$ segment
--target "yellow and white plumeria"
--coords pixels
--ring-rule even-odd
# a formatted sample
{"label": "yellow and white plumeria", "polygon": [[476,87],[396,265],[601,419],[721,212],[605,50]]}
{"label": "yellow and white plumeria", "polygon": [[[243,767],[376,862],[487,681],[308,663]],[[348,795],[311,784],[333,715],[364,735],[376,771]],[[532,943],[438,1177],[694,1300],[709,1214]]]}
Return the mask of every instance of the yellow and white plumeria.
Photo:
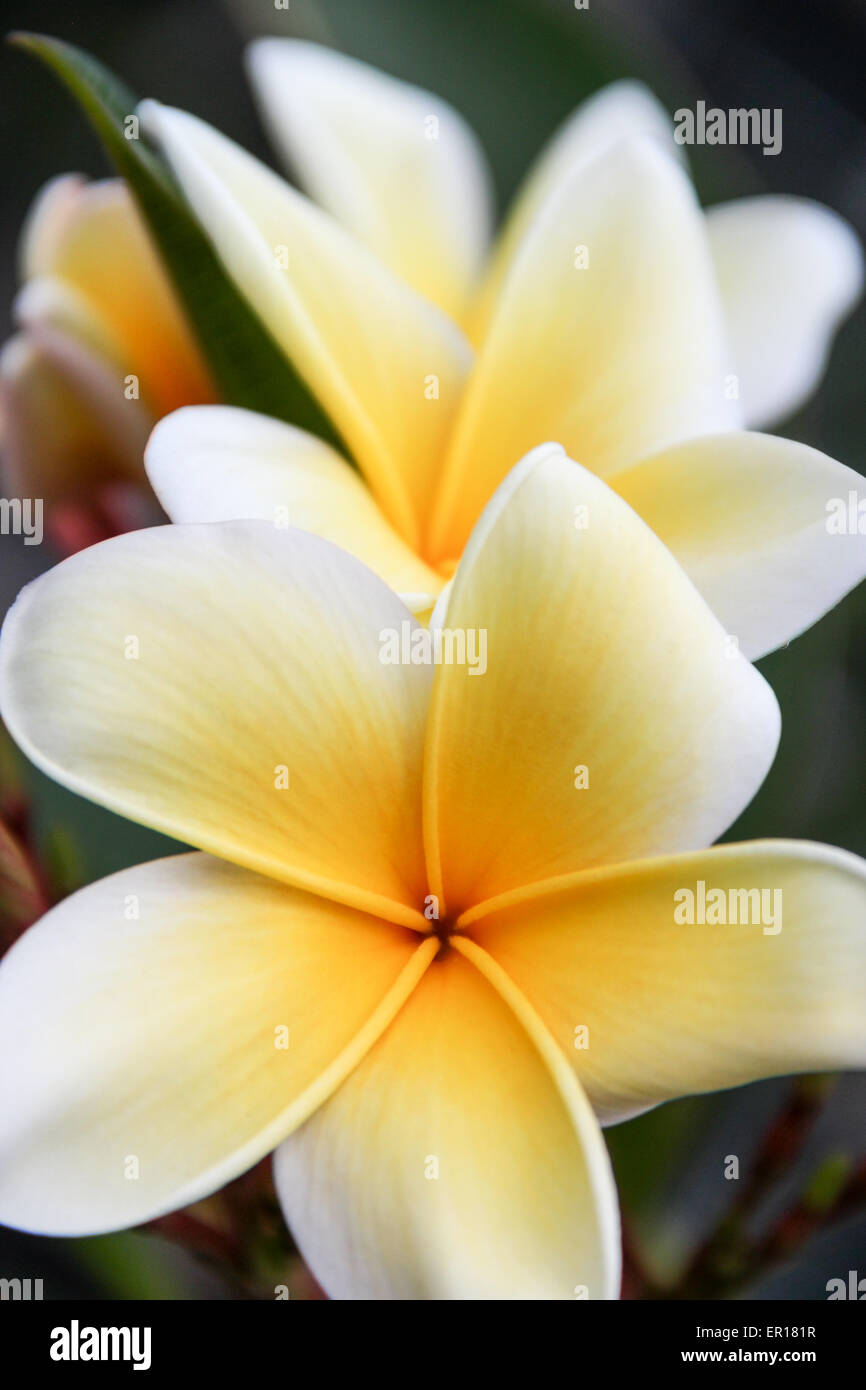
{"label": "yellow and white plumeria", "polygon": [[145,129],[160,144],[225,267],[333,419],[364,481],[328,446],[286,426],[226,408],[180,412],[159,425],[148,448],[148,475],[171,517],[182,522],[285,515],[294,524],[334,540],[367,563],[422,611],[451,574],[483,506],[516,461],[545,438],[554,438],[637,509],[674,553],[747,655],[758,657],[807,628],[866,574],[866,537],[829,535],[827,507],[863,485],[859,475],[808,447],[745,430],[791,409],[815,388],[833,331],[861,290],[859,243],[841,218],[814,203],[785,197],[748,198],[702,214],[673,141],[671,120],[647,91],[633,83],[615,84],[577,110],[532,171],[491,252],[488,177],[478,143],[458,115],[439,99],[313,44],[265,39],[251,47],[251,72],[272,133],[321,208],[209,126],[189,115],[148,101],[141,109]]}
{"label": "yellow and white plumeria", "polygon": [[18,330],[0,354],[0,426],[5,486],[17,495],[35,495],[51,502],[85,498],[101,485],[119,481],[146,486],[142,463],[143,448],[156,420],[179,406],[216,400],[201,357],[132,198],[122,180],[87,181],[76,175],[64,175],[48,183],[35,202],[22,233],[21,264],[23,284],[13,307]]}
{"label": "yellow and white plumeria", "polygon": [[[706,850],[755,793],[776,751],[777,702],[659,539],[606,484],[549,445],[534,450],[501,485],[469,538],[441,617],[449,633],[485,632],[487,667],[382,661],[383,637],[396,631],[426,636],[391,589],[353,557],[319,537],[254,521],[155,528],[107,541],[70,559],[23,591],[0,640],[0,704],[11,732],[36,764],[74,791],[194,845],[198,851],[124,871],[69,897],[24,936],[0,967],[0,1220],[30,1230],[72,1234],[129,1226],[206,1195],[275,1149],[276,1191],[300,1247],[326,1291],[336,1298],[612,1298],[619,1288],[615,1193],[599,1125],[675,1096],[793,1070],[860,1065],[866,1060],[866,864],[826,847],[771,841]],[[674,903],[701,882],[718,892],[781,892],[785,911],[775,926],[682,924]]]}

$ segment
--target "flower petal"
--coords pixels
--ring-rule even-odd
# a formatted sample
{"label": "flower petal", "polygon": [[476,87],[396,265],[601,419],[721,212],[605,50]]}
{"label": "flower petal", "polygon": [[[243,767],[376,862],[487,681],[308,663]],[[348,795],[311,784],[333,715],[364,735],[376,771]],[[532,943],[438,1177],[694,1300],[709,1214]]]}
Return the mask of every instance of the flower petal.
{"label": "flower petal", "polygon": [[618,1290],[618,1239],[616,1198],[604,1145],[590,1109],[563,1058],[524,1001],[504,1000],[466,959],[453,952],[435,961],[402,1010],[358,1068],[313,1118],[281,1145],[275,1157],[275,1182],[291,1230],[318,1280],[333,1299],[449,1300],[615,1298]]}
{"label": "flower petal", "polygon": [[491,180],[481,145],[463,118],[441,98],[328,48],[302,40],[263,38],[249,45],[246,54],[251,81],[273,142],[311,197],[343,224],[401,278],[453,316],[460,314],[486,255],[492,220]]}
{"label": "flower petal", "polygon": [[625,143],[574,171],[536,217],[506,280],[476,365],[465,390],[434,511],[428,557],[434,563],[457,557],[484,504],[515,462],[544,439],[557,439],[582,464],[602,476],[610,476],[646,454],[686,437],[737,426],[738,406],[726,397],[724,323],[702,215],[687,176],[657,141],[646,138]]}
{"label": "flower petal", "polygon": [[[754,660],[799,635],[866,576],[866,536],[848,524],[849,494],[862,494],[866,483],[861,475],[809,447],[787,440],[746,431],[686,441],[617,475],[612,484],[669,547],[730,633],[736,636],[745,655]],[[833,504],[846,518],[843,532],[834,533]]]}
{"label": "flower petal", "polygon": [[[466,927],[523,991],[569,1057],[598,1114],[610,1122],[675,1096],[733,1086],[770,1075],[866,1066],[866,863],[852,855],[820,845],[766,840],[569,876],[545,893],[528,893],[466,917]],[[724,915],[716,926],[700,910],[700,883],[706,892],[723,890]],[[693,923],[681,919],[688,901],[683,889],[693,894]],[[754,894],[747,908],[745,895],[754,889],[766,894],[760,908]]]}
{"label": "flower petal", "polygon": [[16,324],[33,337],[50,334],[57,338],[65,338],[103,364],[103,369],[111,374],[115,394],[123,396],[125,371],[123,357],[115,338],[86,296],[62,280],[50,277],[38,277],[28,281],[17,294],[12,308]]}
{"label": "flower petal", "polygon": [[77,341],[47,330],[33,334],[18,334],[7,342],[0,355],[0,412],[2,416],[3,484],[9,496],[41,498],[47,506],[90,493],[102,483],[118,478],[141,479],[140,457],[152,420],[139,402],[125,402],[118,382],[111,370]]}
{"label": "flower petal", "polygon": [[819,204],[802,198],[770,195],[731,201],[708,210],[707,221],[713,255],[725,305],[733,359],[732,370],[738,374],[746,422],[757,427],[770,425],[791,413],[814,392],[823,374],[833,335],[863,292],[863,253],[856,234],[841,217]]}
{"label": "flower petal", "polygon": [[358,558],[400,593],[437,595],[444,581],[410,550],[386,520],[361,479],[338,453],[317,437],[265,416],[226,406],[184,408],[161,420],[151,436],[145,456],[148,478],[167,513],[175,523],[260,519],[284,528],[290,525],[320,535]]}
{"label": "flower petal", "polygon": [[0,702],[9,731],[35,763],[62,784],[119,812],[247,867],[410,925],[426,926],[420,911],[426,893],[420,827],[420,774],[430,668],[381,664],[379,631],[411,621],[404,606],[371,572],[340,550],[302,531],[280,531],[260,521],[216,525],[162,527],[115,538],[67,560],[26,588],[6,619],[0,650]]}
{"label": "flower petal", "polygon": [[388,517],[409,543],[417,545],[420,519],[425,513],[471,353],[460,332],[447,317],[397,279],[377,258],[282,179],[204,123],[183,112],[148,101],[141,107],[143,123],[163,148],[184,191],[228,271],[282,349],[287,353],[344,437]]}
{"label": "flower petal", "polygon": [[22,937],[0,965],[0,1222],[35,1231],[71,1235],[129,1226],[202,1198],[262,1158],[331,1093],[389,1022],[428,963],[436,943],[418,945],[418,936],[204,855],[185,855],[125,870],[66,899]]}
{"label": "flower petal", "polygon": [[71,292],[86,306],[93,328],[108,346],[107,354],[123,375],[140,375],[142,393],[157,415],[187,403],[213,400],[214,393],[197,347],[126,184],[116,179],[89,183],[73,174],[49,182],[39,196],[23,233],[23,266],[26,279],[55,285],[57,295]]}
{"label": "flower petal", "polygon": [[556,445],[537,448],[515,469],[485,511],[457,570],[443,622],[447,630],[468,634],[486,632],[486,670],[475,679],[467,665],[441,664],[436,668],[425,756],[425,835],[431,891],[444,897],[447,914],[543,879],[591,866],[706,845],[726,828],[756,792],[773,758],[779,733],[779,710],[769,686],[738,652],[675,560],[637,515],[603,482],[568,459]]}
{"label": "flower petal", "polygon": [[482,343],[505,279],[528,232],[545,201],[572,178],[577,169],[594,158],[607,154],[622,140],[642,135],[655,138],[672,153],[682,156],[682,148],[674,143],[672,118],[651,91],[640,82],[627,79],[611,83],[580,104],[553,135],[531,167],[512,204],[505,224],[496,241],[484,281],[475,299],[469,319],[469,331],[473,342]]}

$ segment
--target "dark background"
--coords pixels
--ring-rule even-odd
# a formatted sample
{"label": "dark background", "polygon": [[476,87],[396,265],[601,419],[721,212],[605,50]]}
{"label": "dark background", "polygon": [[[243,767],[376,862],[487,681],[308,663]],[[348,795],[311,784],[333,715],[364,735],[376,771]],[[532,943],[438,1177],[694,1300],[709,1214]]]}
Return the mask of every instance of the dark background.
{"label": "dark background", "polygon": [[[32,2],[0,4],[3,27],[49,31],[90,49],[138,91],[194,110],[264,158],[269,158],[239,61],[245,39],[264,32],[291,33],[327,42],[447,96],[474,123],[491,158],[502,205],[547,135],[578,101],[614,77],[629,75],[647,80],[671,111],[703,97],[709,105],[782,107],[783,152],[768,159],[756,148],[689,149],[692,172],[704,203],[767,190],[812,196],[840,211],[866,239],[866,6],[863,0],[764,0],[590,0],[590,11],[576,11],[570,0],[293,0],[289,11],[275,11],[272,0],[70,0],[63,6]],[[866,855],[866,644],[863,640],[866,585],[814,629],[760,665],[783,704],[783,739],[779,757],[764,787],[728,838],[780,835],[825,840]],[[721,1179],[723,1155],[737,1153],[746,1172],[768,1123],[791,1091],[784,1079],[668,1106],[608,1133],[633,1238],[654,1273],[671,1279],[725,1210],[733,1185]],[[3,201],[0,210],[0,315],[7,313],[16,285],[16,243],[21,222],[34,194],[47,179],[62,171],[106,172],[102,157],[84,122],[47,74],[21,53],[0,52],[0,107]],[[44,1277],[47,1296],[218,1297],[225,1293],[214,1275],[153,1236],[129,1235],[61,1244],[0,1231],[0,1275]],[[826,379],[814,400],[780,429],[866,473],[866,310],[862,306],[838,336]],[[65,839],[81,882],[159,853],[166,843],[58,790],[28,771],[42,837]],[[866,1085],[861,1075],[839,1080],[807,1147],[753,1217],[756,1229],[769,1224],[829,1164],[862,1161],[866,1148]],[[866,1275],[866,1219],[854,1217],[809,1241],[796,1257],[747,1284],[748,1297],[825,1298],[825,1281],[858,1267]],[[23,582],[52,558],[0,537],[0,613]]]}

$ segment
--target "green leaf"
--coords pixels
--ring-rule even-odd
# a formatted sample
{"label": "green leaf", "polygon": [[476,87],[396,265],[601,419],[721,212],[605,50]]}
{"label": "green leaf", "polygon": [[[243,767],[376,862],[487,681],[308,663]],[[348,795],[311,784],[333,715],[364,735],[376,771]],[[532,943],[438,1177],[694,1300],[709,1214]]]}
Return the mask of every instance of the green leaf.
{"label": "green leaf", "polygon": [[347,453],[333,425],[312,393],[227,275],[211,245],[183,199],[166,165],[140,138],[126,138],[125,122],[135,112],[137,97],[86,51],[51,37],[19,32],[9,37],[12,44],[36,56],[56,74],[75,99],[105,147],[106,153],[133,193],[207,361],[219,393],[226,402],[285,420],[322,438]]}
{"label": "green leaf", "polygon": [[802,1198],[802,1204],[806,1210],[815,1215],[821,1215],[830,1211],[842,1192],[852,1172],[854,1165],[850,1156],[842,1152],[825,1156],[812,1175]]}
{"label": "green leaf", "polygon": [[80,1239],[75,1242],[76,1259],[102,1287],[107,1296],[125,1301],[170,1299],[183,1300],[194,1295],[186,1282],[183,1266],[179,1266],[172,1248],[165,1242],[133,1231]]}

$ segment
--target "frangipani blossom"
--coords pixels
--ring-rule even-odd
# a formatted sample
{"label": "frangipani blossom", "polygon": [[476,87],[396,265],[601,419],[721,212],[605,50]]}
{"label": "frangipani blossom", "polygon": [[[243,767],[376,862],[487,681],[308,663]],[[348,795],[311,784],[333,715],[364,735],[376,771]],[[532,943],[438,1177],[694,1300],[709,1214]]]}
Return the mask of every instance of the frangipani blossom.
{"label": "frangipani blossom", "polygon": [[[646,134],[685,162],[686,149],[674,143],[672,117],[644,85],[631,79],[614,82],[580,105],[554,134],[529,171],[492,248],[491,178],[481,145],[461,117],[440,98],[332,50],[301,40],[264,38],[248,46],[247,61],[253,89],[274,144],[309,195],[366,244],[403,279],[467,326],[472,341],[481,343],[509,268],[544,201],[569,179],[576,168],[636,134]],[[707,225],[748,426],[763,428],[800,406],[819,382],[833,334],[862,291],[862,252],[853,230],[832,211],[808,199],[771,195],[738,199],[707,210]]]}
{"label": "frangipani blossom", "polygon": [[[779,727],[777,702],[657,537],[605,484],[548,444],[513,469],[472,532],[442,615],[450,632],[486,632],[486,671],[475,677],[461,664],[383,663],[383,636],[398,630],[425,637],[393,591],[354,558],[320,538],[252,521],[158,528],[110,540],[69,560],[23,591],[0,640],[1,710],[15,738],[39,766],[73,790],[192,844],[199,851],[128,870],[74,894],[26,934],[0,965],[0,1220],[29,1229],[71,1234],[132,1225],[204,1196],[273,1150],[276,1191],[301,1250],[326,1291],[336,1298],[615,1298],[618,1286],[617,1202],[597,1118],[616,1119],[679,1094],[797,1069],[861,1065],[866,1058],[866,865],[841,851],[780,841],[705,849],[750,800],[773,758]],[[682,924],[674,915],[675,894],[703,880],[717,890],[782,891],[783,926]]]}
{"label": "frangipani blossom", "polygon": [[862,486],[861,476],[809,448],[742,429],[796,403],[817,381],[833,329],[858,296],[862,276],[860,246],[842,219],[813,203],[783,198],[749,199],[704,217],[673,143],[671,121],[648,93],[631,82],[608,88],[572,116],[533,171],[488,259],[488,180],[479,146],[458,115],[436,98],[312,44],[265,39],[251,48],[251,70],[273,134],[322,209],[202,121],[150,101],[142,106],[143,126],[160,145],[225,267],[334,421],[369,493],[334,450],[287,427],[228,410],[185,412],[160,423],[148,449],[148,473],[174,521],[287,518],[350,549],[422,611],[447,582],[484,504],[518,459],[545,438],[559,438],[571,456],[603,478],[650,521],[749,656],[758,657],[803,631],[866,574],[866,537],[829,534],[827,505]]}
{"label": "frangipani blossom", "polygon": [[0,362],[0,402],[5,487],[16,496],[39,496],[50,504],[93,500],[104,488],[119,484],[145,491],[142,451],[156,419],[182,405],[216,400],[197,348],[129,192],[121,179],[89,182],[76,175],[62,175],[40,191],[24,227],[21,250],[22,285],[13,310],[20,332],[5,346]]}

